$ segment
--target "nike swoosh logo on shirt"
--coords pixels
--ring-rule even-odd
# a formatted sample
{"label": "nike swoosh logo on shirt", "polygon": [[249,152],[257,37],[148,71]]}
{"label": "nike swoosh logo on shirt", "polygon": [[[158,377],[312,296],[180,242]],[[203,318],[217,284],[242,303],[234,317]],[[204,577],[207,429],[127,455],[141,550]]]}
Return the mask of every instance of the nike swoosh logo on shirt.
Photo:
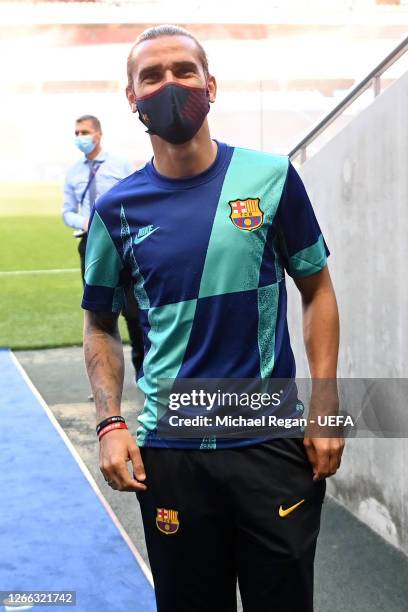
{"label": "nike swoosh logo on shirt", "polygon": [[[157,230],[160,227],[153,228],[151,225],[151,229],[145,228],[141,228],[138,232],[134,239],[134,244],[138,244],[144,240]],[[142,230],[143,231],[145,232],[141,234]]]}
{"label": "nike swoosh logo on shirt", "polygon": [[279,516],[283,518],[290,514],[292,512],[302,504],[305,500],[304,498],[297,503],[290,507],[286,509],[283,508],[282,505],[280,506],[279,511]]}

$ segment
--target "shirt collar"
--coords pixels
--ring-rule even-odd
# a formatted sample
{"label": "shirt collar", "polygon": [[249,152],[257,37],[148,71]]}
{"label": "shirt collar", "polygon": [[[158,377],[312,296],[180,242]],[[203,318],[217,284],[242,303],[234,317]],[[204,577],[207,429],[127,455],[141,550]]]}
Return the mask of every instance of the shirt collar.
{"label": "shirt collar", "polygon": [[88,160],[86,156],[84,156],[84,160],[83,161],[84,163],[88,163],[92,161],[104,162],[108,158],[108,154],[106,151],[102,150],[101,151],[97,157],[92,160]]}

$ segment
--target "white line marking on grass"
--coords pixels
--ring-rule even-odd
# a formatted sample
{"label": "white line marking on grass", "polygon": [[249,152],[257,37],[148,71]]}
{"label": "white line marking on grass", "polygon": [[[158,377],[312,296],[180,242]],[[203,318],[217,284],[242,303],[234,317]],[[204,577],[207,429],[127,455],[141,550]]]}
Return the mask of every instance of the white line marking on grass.
{"label": "white line marking on grass", "polygon": [[102,494],[97,484],[89,470],[51,410],[21,365],[12,351],[10,351],[12,359],[14,363],[19,371],[35,397],[36,397],[53,425],[63,440],[79,466],[94,491],[115,525],[131,551],[151,586],[153,587],[153,582],[152,573],[121,523],[108,502]]}
{"label": "white line marking on grass", "polygon": [[27,270],[5,271],[0,271],[0,276],[8,276],[31,275],[53,274],[70,273],[79,273],[81,269],[77,268],[69,268],[65,269],[55,269],[33,270]]}

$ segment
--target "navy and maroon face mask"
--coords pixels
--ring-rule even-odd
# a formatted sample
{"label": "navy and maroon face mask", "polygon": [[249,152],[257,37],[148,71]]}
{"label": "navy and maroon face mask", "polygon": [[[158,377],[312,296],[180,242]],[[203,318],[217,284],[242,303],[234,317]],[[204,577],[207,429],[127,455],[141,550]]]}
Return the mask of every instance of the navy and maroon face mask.
{"label": "navy and maroon face mask", "polygon": [[173,144],[182,144],[192,139],[201,127],[210,108],[208,88],[191,87],[175,83],[167,83],[151,94],[136,99],[139,117],[140,121],[148,128],[147,133],[156,135]]}

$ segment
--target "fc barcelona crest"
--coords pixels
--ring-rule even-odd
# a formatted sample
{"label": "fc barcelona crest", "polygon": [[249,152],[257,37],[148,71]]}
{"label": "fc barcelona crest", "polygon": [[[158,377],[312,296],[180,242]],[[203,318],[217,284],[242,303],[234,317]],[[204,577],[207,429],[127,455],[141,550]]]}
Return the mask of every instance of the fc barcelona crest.
{"label": "fc barcelona crest", "polygon": [[175,534],[179,528],[178,511],[167,509],[161,508],[157,508],[156,524],[159,530],[163,533],[167,535]]}
{"label": "fc barcelona crest", "polygon": [[234,225],[241,230],[251,231],[260,227],[263,223],[264,214],[260,207],[260,198],[248,198],[246,199],[239,199],[229,202],[229,204],[231,209],[230,218]]}

